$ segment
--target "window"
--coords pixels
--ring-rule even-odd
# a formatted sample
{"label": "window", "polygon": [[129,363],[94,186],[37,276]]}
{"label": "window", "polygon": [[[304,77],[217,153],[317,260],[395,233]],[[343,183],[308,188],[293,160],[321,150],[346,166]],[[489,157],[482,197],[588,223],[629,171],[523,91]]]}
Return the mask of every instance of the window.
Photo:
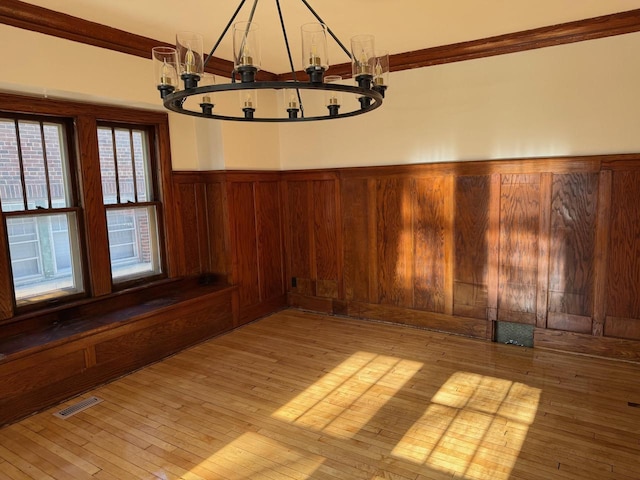
{"label": "window", "polygon": [[83,293],[83,287],[80,245],[78,234],[78,208],[74,203],[69,172],[70,165],[66,139],[67,135],[65,123],[46,119],[0,118],[0,202],[5,219],[15,300],[17,305],[74,294]]}
{"label": "window", "polygon": [[113,282],[120,282],[161,273],[157,220],[159,203],[154,201],[154,194],[148,136],[146,130],[117,126],[100,125],[98,129],[98,139],[103,200],[106,210],[110,260]]}
{"label": "window", "polygon": [[28,319],[40,310],[47,312],[52,303],[70,303],[82,298],[83,302],[131,287],[142,288],[175,272],[178,258],[165,256],[166,245],[175,243],[174,232],[165,227],[174,223],[163,218],[166,213],[161,200],[171,205],[171,170],[168,119],[166,114],[151,111],[22,96],[0,92],[0,325],[24,313]]}

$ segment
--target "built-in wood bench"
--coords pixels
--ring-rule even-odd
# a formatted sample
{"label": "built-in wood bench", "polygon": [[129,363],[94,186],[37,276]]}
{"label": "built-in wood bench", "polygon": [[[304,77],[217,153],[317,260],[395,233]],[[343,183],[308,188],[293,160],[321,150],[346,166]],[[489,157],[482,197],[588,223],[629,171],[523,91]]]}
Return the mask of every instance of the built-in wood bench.
{"label": "built-in wood bench", "polygon": [[8,423],[181,350],[188,346],[233,328],[232,294],[237,288],[219,284],[201,284],[195,279],[164,281],[158,285],[53,309],[42,315],[24,316],[0,327],[0,425]]}

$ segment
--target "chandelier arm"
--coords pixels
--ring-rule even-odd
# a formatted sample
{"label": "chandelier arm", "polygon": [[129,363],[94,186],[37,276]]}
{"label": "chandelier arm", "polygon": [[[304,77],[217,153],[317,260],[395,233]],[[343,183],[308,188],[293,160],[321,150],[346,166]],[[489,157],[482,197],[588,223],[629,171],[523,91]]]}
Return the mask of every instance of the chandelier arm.
{"label": "chandelier arm", "polygon": [[[279,0],[276,0],[277,9],[281,25],[286,48],[290,66],[293,77],[294,82],[297,82],[297,78],[292,58],[290,47],[283,17]],[[304,109],[301,98],[300,92],[298,88],[296,88],[296,91],[301,114],[302,117],[304,117]]]}
{"label": "chandelier arm", "polygon": [[306,0],[301,0],[302,2],[315,17],[318,21],[326,26],[328,32],[336,42],[342,49],[346,54],[350,60],[352,60],[352,56],[348,49],[347,49],[324,21],[314,10],[309,4]]}
{"label": "chandelier arm", "polygon": [[210,59],[221,42],[240,11],[246,0],[241,0],[241,1],[234,13],[230,19],[222,33],[213,47],[209,53],[204,63],[203,68],[207,65]]}

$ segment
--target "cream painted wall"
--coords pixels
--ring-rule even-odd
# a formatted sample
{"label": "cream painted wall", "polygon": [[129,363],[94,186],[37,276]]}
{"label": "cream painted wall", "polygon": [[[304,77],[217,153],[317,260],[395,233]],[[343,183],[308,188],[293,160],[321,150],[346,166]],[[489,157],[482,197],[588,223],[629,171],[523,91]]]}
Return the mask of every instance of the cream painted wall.
{"label": "cream painted wall", "polygon": [[311,124],[284,125],[280,131],[281,169],[298,169],[525,157],[640,152],[640,33],[626,35],[476,60],[392,73],[386,100],[381,108],[364,116]]}
{"label": "cream painted wall", "polygon": [[[640,33],[464,62],[393,73],[386,101],[380,109],[364,116],[334,121],[297,124],[253,124],[212,121],[169,114],[173,163],[175,170],[260,169],[297,169],[563,155],[640,152],[640,93]],[[8,91],[162,110],[160,100],[153,86],[150,61],[140,58],[7,26],[0,24],[0,42],[7,46],[0,73],[0,88]],[[272,110],[282,107],[282,97],[261,93],[258,108]],[[221,108],[239,100],[222,98],[214,100]]]}
{"label": "cream painted wall", "polygon": [[[0,70],[0,88],[4,91],[56,98],[68,99],[164,111],[158,93],[154,86],[151,61],[141,58],[4,25],[0,25],[0,44],[7,46]],[[223,122],[204,120],[170,113],[169,119],[173,168],[177,170],[211,170],[229,168],[256,168],[279,169],[279,137],[273,128],[259,129],[254,128],[249,141],[243,140],[236,127],[228,127]],[[266,98],[261,103],[261,108],[274,108],[274,100]]]}

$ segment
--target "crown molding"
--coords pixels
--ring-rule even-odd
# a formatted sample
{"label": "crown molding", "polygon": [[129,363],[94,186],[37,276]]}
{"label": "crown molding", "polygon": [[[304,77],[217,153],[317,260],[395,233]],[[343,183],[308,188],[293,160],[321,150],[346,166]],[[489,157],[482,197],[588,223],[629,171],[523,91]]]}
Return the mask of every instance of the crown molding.
{"label": "crown molding", "polygon": [[[518,52],[636,32],[640,31],[640,8],[629,11],[481,39],[390,55],[390,71],[398,71],[456,62]],[[145,58],[151,58],[151,49],[155,46],[173,46],[163,42],[16,0],[3,0],[0,4],[0,23]],[[206,70],[217,75],[229,77],[233,69],[233,62],[212,56]],[[331,66],[331,75],[351,76],[351,63],[345,63]],[[277,75],[270,72],[260,71],[257,80],[286,80],[292,78],[290,73]],[[304,72],[296,72],[299,78],[306,78]]]}

